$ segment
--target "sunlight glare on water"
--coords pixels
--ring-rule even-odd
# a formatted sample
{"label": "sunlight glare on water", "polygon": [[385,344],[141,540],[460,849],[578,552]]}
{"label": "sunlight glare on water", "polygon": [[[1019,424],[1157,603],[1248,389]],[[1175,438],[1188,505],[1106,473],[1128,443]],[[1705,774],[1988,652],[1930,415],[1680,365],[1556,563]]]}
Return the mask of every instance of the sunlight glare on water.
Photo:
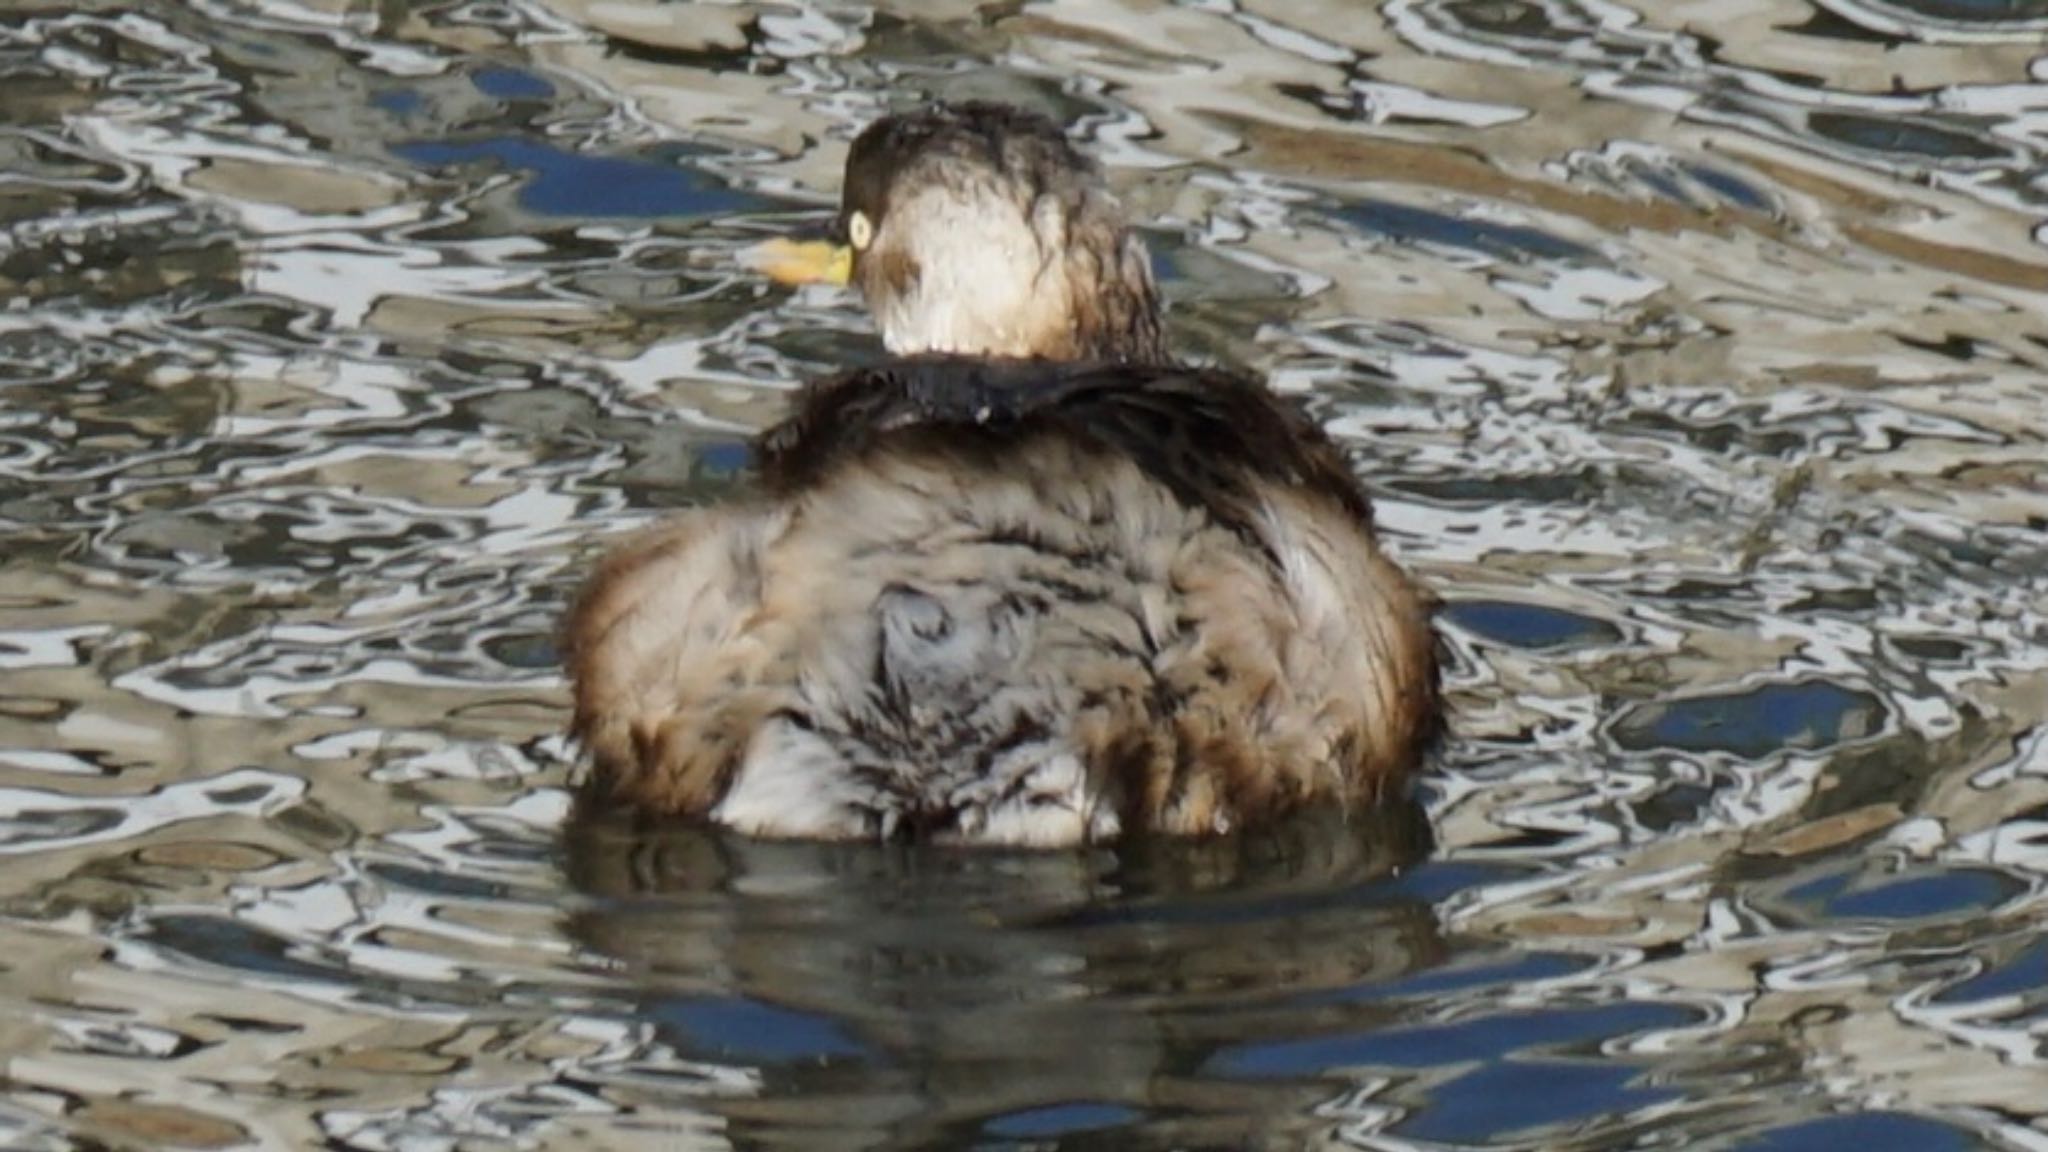
{"label": "sunlight glare on water", "polygon": [[[2048,444],[2048,8],[2035,0],[1756,0],[1658,5],[1492,0],[878,5],[565,0],[80,2],[0,11],[0,1145],[9,1148],[731,1148],[2048,1149]],[[1231,843],[1038,856],[759,843],[693,829],[563,828],[574,756],[551,635],[581,572],[620,533],[729,491],[796,380],[879,351],[852,297],[773,289],[734,261],[738,248],[826,220],[850,135],[880,112],[928,97],[1009,99],[1069,122],[1142,222],[1187,355],[1249,367],[1309,402],[1371,484],[1390,549],[1444,594],[1452,735],[1411,802],[1347,830],[1312,821]]]}

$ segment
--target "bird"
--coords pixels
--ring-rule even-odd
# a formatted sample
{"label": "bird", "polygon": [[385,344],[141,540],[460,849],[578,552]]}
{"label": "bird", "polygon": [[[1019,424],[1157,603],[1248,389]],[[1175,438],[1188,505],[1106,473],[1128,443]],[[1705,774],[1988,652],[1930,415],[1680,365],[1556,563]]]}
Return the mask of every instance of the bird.
{"label": "bird", "polygon": [[565,616],[560,643],[574,698],[572,730],[589,757],[579,808],[702,820],[758,837],[1070,849],[1148,836],[1223,836],[1310,809],[1360,810],[1403,790],[1442,728],[1434,598],[1379,547],[1369,497],[1335,442],[1296,404],[1246,373],[1180,363],[1170,355],[1149,255],[1100,169],[1050,118],[1005,104],[933,103],[879,117],[851,142],[832,242],[769,242],[753,261],[779,283],[851,283],[871,313],[887,355],[803,385],[789,414],[754,441],[755,474],[732,498],[687,509],[625,541],[600,559]]}

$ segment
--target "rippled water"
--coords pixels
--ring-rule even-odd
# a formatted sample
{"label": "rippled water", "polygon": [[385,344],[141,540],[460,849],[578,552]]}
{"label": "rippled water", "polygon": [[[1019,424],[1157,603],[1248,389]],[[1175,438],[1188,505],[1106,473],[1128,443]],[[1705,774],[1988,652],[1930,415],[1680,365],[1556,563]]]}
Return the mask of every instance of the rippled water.
{"label": "rippled water", "polygon": [[[925,1147],[2048,1148],[2048,88],[2048,7],[2036,0],[1732,0],[1629,7],[1576,0],[1388,0],[1383,4],[701,4],[622,0],[79,2],[0,11],[0,1146],[23,1149]],[[580,571],[620,531],[725,490],[795,377],[875,349],[852,299],[772,290],[733,263],[736,247],[822,218],[849,134],[896,98],[1011,98],[1074,121],[1148,225],[1182,347],[1308,393],[1371,480],[1393,548],[1447,596],[1455,733],[1411,806],[1352,836],[1309,825],[1240,843],[1144,853],[1023,856],[760,844],[697,832],[561,827],[572,754],[549,632]]]}

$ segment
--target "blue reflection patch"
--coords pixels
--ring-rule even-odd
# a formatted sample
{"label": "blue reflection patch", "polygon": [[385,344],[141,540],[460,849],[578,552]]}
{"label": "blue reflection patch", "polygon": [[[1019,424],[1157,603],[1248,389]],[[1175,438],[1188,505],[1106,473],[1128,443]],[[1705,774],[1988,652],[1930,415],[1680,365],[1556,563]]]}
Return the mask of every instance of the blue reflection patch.
{"label": "blue reflection patch", "polygon": [[1640,704],[1629,708],[1613,725],[1612,734],[1617,744],[1626,749],[1666,748],[1691,751],[1721,751],[1752,759],[1790,748],[1815,749],[1881,731],[1884,712],[1877,698],[1824,680],[1770,684],[1740,692]]}
{"label": "blue reflection patch", "polygon": [[2048,937],[2039,940],[2008,961],[1940,992],[1934,999],[1939,1003],[1963,1003],[1987,1001],[2009,996],[2039,995],[2048,990]]}
{"label": "blue reflection patch", "polygon": [[1979,1143],[1959,1130],[1927,1119],[1888,1112],[1872,1112],[1850,1115],[1826,1117],[1772,1131],[1737,1146],[1739,1152],[1837,1152],[1841,1149],[1910,1149],[1916,1152],[1949,1152],[1980,1147]]}
{"label": "blue reflection patch", "polygon": [[1586,1008],[1518,1012],[1484,1017],[1449,1025],[1382,1030],[1246,1046],[1218,1051],[1204,1070],[1219,1075],[1250,1079],[1305,1078],[1321,1075],[1330,1069],[1357,1065],[1415,1068],[1500,1059],[1517,1052],[1541,1046],[1602,1040],[1688,1024],[1696,1014],[1670,1004],[1620,1004]]}
{"label": "blue reflection patch", "polygon": [[392,150],[402,158],[423,167],[489,161],[532,174],[517,196],[521,208],[543,216],[644,218],[718,215],[760,206],[760,202],[727,187],[707,175],[677,163],[575,152],[521,137],[505,136],[465,142],[419,142],[397,145]]}
{"label": "blue reflection patch", "polygon": [[1769,211],[1773,207],[1767,195],[1742,179],[1720,169],[1702,164],[1687,164],[1684,169],[1692,178],[1733,204],[1745,208],[1760,211]]}
{"label": "blue reflection patch", "polygon": [[1458,1144],[1491,1142],[1512,1133],[1621,1113],[1679,1097],[1676,1089],[1632,1086],[1629,1082],[1642,1071],[1624,1064],[1592,1061],[1501,1061],[1486,1064],[1436,1089],[1429,1104],[1397,1128],[1402,1135],[1423,1140]]}
{"label": "blue reflection patch", "polygon": [[1337,216],[1363,231],[1401,243],[1449,246],[1507,259],[1598,260],[1595,250],[1530,227],[1473,219],[1408,205],[1368,199],[1349,203],[1335,212]]}
{"label": "blue reflection patch", "polygon": [[1656,192],[1665,198],[1680,204],[1690,205],[1695,201],[1677,182],[1671,175],[1657,168],[1646,166],[1635,170],[1632,174],[1651,186]]}
{"label": "blue reflection patch", "polygon": [[738,998],[678,998],[653,1002],[645,1007],[647,1017],[685,1032],[693,1049],[735,1059],[774,1063],[790,1063],[832,1057],[862,1057],[867,1049],[847,1036],[835,1022],[821,1017]]}
{"label": "blue reflection patch", "polygon": [[377,91],[370,98],[371,105],[395,116],[408,116],[423,109],[425,105],[424,97],[418,92],[410,89],[393,89]]}
{"label": "blue reflection patch", "polygon": [[521,69],[499,66],[480,68],[470,76],[471,82],[477,89],[485,94],[501,100],[544,100],[552,98],[555,93],[554,86],[544,78]]}
{"label": "blue reflection patch", "polygon": [[1910,875],[1879,886],[1855,886],[1843,892],[1826,906],[1829,914],[1841,918],[1894,920],[1947,917],[1990,910],[2016,895],[2021,890],[2012,878],[1982,870],[1958,868]]}
{"label": "blue reflection patch", "polygon": [[1931,18],[1996,25],[2011,21],[2018,21],[2038,18],[2034,10],[2023,0],[1901,0],[1898,6]]}
{"label": "blue reflection patch", "polygon": [[1122,1105],[1099,1103],[1072,1103],[1044,1107],[997,1117],[984,1124],[985,1131],[995,1136],[1014,1139],[1045,1139],[1066,1134],[1129,1124],[1142,1118],[1144,1113]]}
{"label": "blue reflection patch", "polygon": [[143,938],[171,952],[260,977],[273,977],[321,985],[331,984],[343,978],[331,965],[309,963],[300,956],[316,953],[227,917],[194,914],[161,916],[151,922]]}
{"label": "blue reflection patch", "polygon": [[1791,903],[1810,908],[1821,908],[1839,896],[1855,877],[1854,870],[1846,868],[1836,868],[1814,878],[1802,881],[1787,891],[1785,898]]}
{"label": "blue reflection patch", "polygon": [[1874,115],[1851,111],[1830,111],[1810,113],[1807,124],[1818,136],[1835,140],[1852,147],[1880,153],[1937,159],[1982,160],[2004,159],[2008,154],[2004,148],[1938,122],[1897,116]]}
{"label": "blue reflection patch", "polygon": [[1462,892],[1506,879],[1525,870],[1498,863],[1481,863],[1470,861],[1451,861],[1430,859],[1377,883],[1375,887],[1383,901],[1405,898],[1432,904]]}
{"label": "blue reflection patch", "polygon": [[1594,960],[1555,953],[1512,953],[1502,962],[1468,967],[1433,969],[1351,990],[1341,999],[1368,1000],[1417,999],[1487,986],[1521,986],[1533,981],[1558,978],[1593,967]]}
{"label": "blue reflection patch", "polygon": [[698,457],[707,471],[719,475],[737,474],[752,465],[752,448],[746,441],[721,441],[703,443],[698,449]]}
{"label": "blue reflection patch", "polygon": [[1552,607],[1502,600],[1464,600],[1447,605],[1441,615],[1461,629],[1501,644],[1524,649],[1550,649],[1612,643],[1620,638],[1619,630],[1605,621]]}

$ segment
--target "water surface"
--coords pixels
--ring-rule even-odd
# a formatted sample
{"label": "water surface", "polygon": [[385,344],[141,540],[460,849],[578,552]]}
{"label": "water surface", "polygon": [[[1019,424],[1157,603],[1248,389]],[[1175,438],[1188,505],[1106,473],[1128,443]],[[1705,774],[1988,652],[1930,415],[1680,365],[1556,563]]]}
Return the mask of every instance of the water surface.
{"label": "water surface", "polygon": [[[1752,0],[1668,5],[1462,1],[929,5],[203,0],[9,6],[0,28],[0,1146],[28,1149],[1191,1148],[2048,1148],[2048,624],[2048,6],[1927,0]],[[1444,593],[1454,734],[1410,804],[1350,830],[1306,823],[1226,846],[1031,856],[761,844],[696,830],[562,829],[573,757],[550,633],[582,570],[620,533],[728,490],[795,379],[876,349],[853,299],[772,289],[734,262],[738,247],[823,220],[850,134],[888,107],[929,96],[1012,99],[1072,122],[1147,228],[1180,347],[1306,395],[1371,484],[1391,550]]]}

